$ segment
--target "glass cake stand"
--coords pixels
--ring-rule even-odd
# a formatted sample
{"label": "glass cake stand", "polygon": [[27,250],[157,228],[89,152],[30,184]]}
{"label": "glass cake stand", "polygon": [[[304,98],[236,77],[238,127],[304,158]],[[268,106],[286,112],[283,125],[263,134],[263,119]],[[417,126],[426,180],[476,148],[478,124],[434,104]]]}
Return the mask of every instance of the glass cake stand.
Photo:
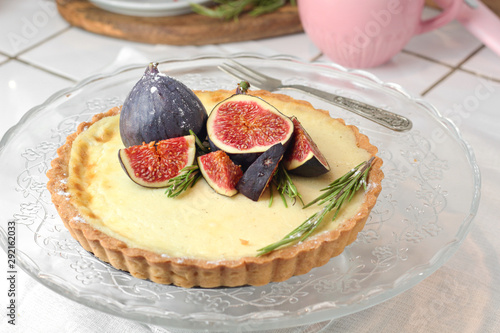
{"label": "glass cake stand", "polygon": [[[153,325],[174,328],[213,330],[246,331],[290,327],[335,319],[370,307],[393,297],[417,284],[444,264],[457,249],[467,234],[478,207],[480,194],[480,175],[473,152],[452,123],[425,101],[412,97],[396,84],[384,83],[369,73],[361,71],[349,71],[339,66],[307,63],[286,56],[264,57],[251,54],[237,54],[231,58],[291,84],[303,84],[386,108],[410,118],[414,127],[408,132],[395,132],[320,100],[298,92],[282,91],[295,98],[307,100],[317,108],[329,111],[332,116],[345,119],[346,123],[356,125],[379,149],[385,175],[379,199],[358,239],[339,256],[330,260],[328,264],[284,282],[257,287],[247,286],[235,288],[189,289],[153,283],[135,278],[125,272],[117,270],[85,251],[69,234],[58,215],[46,187],[46,173],[57,149],[82,121],[89,121],[92,115],[121,104],[127,94],[142,74],[147,64],[123,68],[113,73],[92,77],[71,88],[58,92],[41,105],[29,111],[18,124],[9,130],[0,142],[0,209],[2,216],[0,239],[3,248],[7,250],[7,222],[16,221],[17,264],[37,281],[58,293],[80,303],[111,314]],[[216,67],[228,59],[221,56],[203,56],[186,60],[176,59],[161,62],[159,68],[194,89],[234,89],[237,81]]]}

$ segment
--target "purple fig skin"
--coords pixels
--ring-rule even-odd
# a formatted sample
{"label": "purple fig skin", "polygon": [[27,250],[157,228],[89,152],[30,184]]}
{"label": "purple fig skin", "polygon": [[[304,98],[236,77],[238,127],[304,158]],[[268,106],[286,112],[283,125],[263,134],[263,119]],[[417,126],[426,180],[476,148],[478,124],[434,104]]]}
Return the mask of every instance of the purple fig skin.
{"label": "purple fig skin", "polygon": [[287,171],[291,174],[304,177],[317,177],[329,172],[329,168],[326,168],[324,164],[323,164],[314,156],[306,161],[300,166],[294,169]]}
{"label": "purple fig skin", "polygon": [[[320,176],[330,171],[330,167],[328,162],[310,136],[297,118],[293,117],[292,120],[294,124],[294,134],[290,146],[287,150],[284,157],[283,164],[285,168],[289,173],[305,177],[315,177]],[[295,153],[301,148],[303,154],[308,153],[305,159],[300,161],[294,157]],[[307,151],[304,151],[304,145],[296,144],[297,139],[298,140],[307,142]]]}
{"label": "purple fig skin", "polygon": [[[273,145],[279,142],[287,148],[292,139],[294,127],[291,120],[272,105],[260,97],[250,95],[246,94],[245,85],[240,85],[238,89],[239,93],[233,95],[218,103],[213,109],[207,123],[208,141],[212,151],[221,150],[225,151],[234,163],[241,166],[244,171],[265,151]],[[225,138],[218,138],[217,135],[220,129],[216,129],[217,117],[221,109],[225,107],[228,103],[246,103],[257,104],[261,108],[265,110],[270,114],[274,114],[277,118],[281,118],[283,127],[274,129],[268,128],[269,131],[288,130],[280,139],[276,138],[273,142],[269,142],[265,145],[258,145],[252,146],[248,149],[244,150],[240,150],[236,146],[223,142],[226,140],[234,142],[236,139],[227,133]],[[236,121],[226,126],[248,126],[255,129],[259,127],[254,124],[245,124],[245,120],[240,120],[240,122]],[[245,118],[245,109],[241,109],[241,118]],[[239,115],[233,115],[233,119],[240,119]],[[266,126],[266,124],[261,124],[261,126]]]}
{"label": "purple fig skin", "polygon": [[157,65],[152,63],[147,68],[144,74],[130,92],[123,104],[120,117],[120,134],[125,147],[162,140],[189,135],[191,129],[202,141],[206,136],[206,123],[208,116],[204,106],[192,90],[176,79],[159,72]]}
{"label": "purple fig skin", "polygon": [[[233,154],[227,153],[227,154],[233,162],[234,163],[242,168],[242,170],[247,170],[250,165],[255,162],[258,157],[262,155],[262,153],[247,153]],[[211,151],[213,151],[222,150],[218,147],[208,138],[208,140],[210,147]],[[289,140],[283,145],[286,151],[290,145],[291,140]]]}
{"label": "purple fig skin", "polygon": [[[242,169],[245,170],[262,154],[260,153],[249,153],[233,154],[227,153],[227,154],[233,162],[237,165],[241,166]],[[208,138],[208,140],[210,147],[211,151],[213,151],[222,150],[218,147]]]}
{"label": "purple fig skin", "polygon": [[286,149],[281,143],[279,143],[274,145],[258,157],[248,168],[244,173],[242,177],[239,181],[236,187],[237,190],[244,195],[254,201],[258,201],[264,192],[272,178],[278,165],[281,160]]}

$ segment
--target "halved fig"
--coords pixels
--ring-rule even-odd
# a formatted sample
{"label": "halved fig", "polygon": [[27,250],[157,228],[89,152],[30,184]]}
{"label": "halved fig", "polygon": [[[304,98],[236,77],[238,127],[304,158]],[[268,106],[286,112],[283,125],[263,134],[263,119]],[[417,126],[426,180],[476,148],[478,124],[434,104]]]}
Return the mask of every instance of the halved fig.
{"label": "halved fig", "polygon": [[327,173],[330,169],[328,162],[317,146],[296,117],[292,118],[294,126],[294,134],[290,145],[285,154],[283,161],[284,167],[292,174],[308,177],[315,177]]}
{"label": "halved fig", "polygon": [[262,154],[249,166],[236,186],[237,190],[244,195],[254,201],[258,201],[264,192],[272,178],[278,165],[282,158],[286,148],[280,143],[274,145]]}
{"label": "halved fig", "polygon": [[248,166],[261,154],[277,143],[286,146],[292,137],[293,131],[293,124],[290,119],[278,111],[275,107],[258,97],[249,95],[244,93],[237,93],[216,105],[209,116],[207,123],[207,131],[209,140],[212,150],[224,150],[236,164],[241,165],[244,169]]}
{"label": "halved fig", "polygon": [[144,143],[119,150],[119,160],[122,167],[129,177],[133,181],[139,185],[146,187],[158,188],[167,186],[170,179],[179,175],[184,167],[192,165],[196,154],[195,139],[192,134],[187,136],[164,140],[157,142]]}
{"label": "halved fig", "polygon": [[124,101],[120,116],[120,134],[125,147],[147,143],[153,141],[157,142],[162,140],[189,135],[191,129],[199,138],[206,139],[206,121],[208,116],[204,106],[191,89],[176,79],[158,71],[158,64],[150,63],[141,79],[137,82]]}
{"label": "halved fig", "polygon": [[242,176],[243,173],[240,167],[234,164],[227,154],[223,150],[212,152],[198,157],[198,164],[203,176],[209,185],[218,193],[229,197],[235,195],[237,192],[236,185]]}

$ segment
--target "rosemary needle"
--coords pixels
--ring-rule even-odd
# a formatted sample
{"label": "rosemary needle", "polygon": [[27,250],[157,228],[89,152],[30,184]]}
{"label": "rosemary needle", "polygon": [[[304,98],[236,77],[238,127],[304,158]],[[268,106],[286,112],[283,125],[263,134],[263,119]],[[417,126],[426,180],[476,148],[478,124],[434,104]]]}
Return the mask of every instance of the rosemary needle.
{"label": "rosemary needle", "polygon": [[198,155],[202,155],[206,154],[210,152],[209,148],[206,146],[192,130],[189,130],[189,133],[194,136],[195,140],[196,148]]}
{"label": "rosemary needle", "polygon": [[369,160],[361,163],[341,177],[332,182],[326,188],[322,189],[324,193],[303,207],[306,208],[314,204],[325,205],[322,209],[311,216],[305,221],[281,240],[262,248],[258,250],[258,257],[266,254],[278,248],[296,241],[303,241],[312,234],[323,221],[325,217],[330,211],[335,210],[332,221],[337,217],[339,211],[343,204],[350,201],[355,193],[362,187],[366,190],[368,173],[371,167],[374,157]]}
{"label": "rosemary needle", "polygon": [[180,174],[176,177],[169,179],[168,186],[165,192],[170,199],[176,197],[189,188],[194,186],[198,180],[201,176],[198,165],[191,165],[182,169]]}
{"label": "rosemary needle", "polygon": [[[195,3],[190,4],[193,11],[199,14],[215,18],[227,20],[233,19],[237,20],[240,15],[248,11],[250,16],[257,16],[274,11],[283,6],[288,2],[287,0],[215,0],[212,1],[218,5],[212,8],[211,8]],[[289,2],[294,6],[296,5],[296,0],[290,0]]]}
{"label": "rosemary needle", "polygon": [[[284,204],[284,206],[288,208],[286,197],[289,197],[295,203],[297,197],[301,202],[303,204],[302,198],[288,173],[283,165],[280,163],[273,177],[272,182],[275,186],[281,197]],[[272,192],[272,188],[270,185],[271,193],[271,199],[269,205],[270,206],[272,205],[272,201],[273,197]]]}

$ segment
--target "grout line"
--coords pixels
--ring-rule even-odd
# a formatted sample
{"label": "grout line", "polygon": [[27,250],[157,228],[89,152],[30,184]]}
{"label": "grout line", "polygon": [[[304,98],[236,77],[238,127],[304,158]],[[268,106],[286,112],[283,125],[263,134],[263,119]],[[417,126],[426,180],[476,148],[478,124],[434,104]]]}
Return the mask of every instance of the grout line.
{"label": "grout line", "polygon": [[313,62],[317,61],[322,55],[323,57],[323,54],[324,53],[320,52],[315,56],[313,57],[308,61]]}
{"label": "grout line", "polygon": [[20,59],[14,59],[24,64],[39,70],[43,71],[47,73],[58,77],[69,81],[73,83],[77,83],[78,81],[73,78],[63,75],[48,69],[44,67],[39,66],[24,60]]}
{"label": "grout line", "polygon": [[422,92],[419,94],[423,97],[430,92],[430,91],[456,71],[456,67],[454,67],[448,64],[424,55],[411,51],[410,51],[403,49],[401,52],[411,55],[430,62],[442,65],[449,68],[450,70],[449,72],[440,78],[430,86]]}
{"label": "grout line", "polygon": [[450,71],[435,82],[421,93],[422,98],[423,97],[426,96],[429,92],[437,86],[444,81],[454,73],[455,73],[457,69],[456,68],[452,68]]}
{"label": "grout line", "polygon": [[459,68],[459,70],[475,76],[480,77],[484,79],[490,80],[495,82],[500,83],[500,78],[496,77],[493,77],[485,75],[481,73],[475,72],[474,71],[462,68]]}
{"label": "grout line", "polygon": [[492,77],[475,71],[463,68],[462,66],[475,55],[481,51],[483,49],[487,47],[484,44],[472,53],[465,59],[461,63],[457,65],[457,68],[464,72],[477,76],[482,78],[492,80],[490,81],[500,82],[500,78],[496,77]]}
{"label": "grout line", "polygon": [[72,25],[68,25],[67,27],[60,30],[38,42],[34,44],[13,56],[10,56],[0,51],[0,55],[4,55],[8,58],[4,61],[0,61],[0,65],[4,64],[11,60],[15,60],[19,62],[47,73],[61,78],[69,81],[75,83],[77,82],[77,80],[52,71],[48,69],[34,64],[19,58],[22,55],[56,37],[71,29]]}
{"label": "grout line", "polygon": [[[448,67],[450,71],[425,90],[420,94],[422,97],[429,93],[433,89],[438,85],[444,81],[450,76],[458,70],[462,71],[475,76],[490,80],[494,82],[500,83],[500,78],[492,77],[470,70],[462,68],[461,66],[475,55],[486,46],[482,45],[473,51],[465,58],[455,66],[450,65],[420,54],[412,52],[413,51],[402,50],[402,52],[418,57],[422,59]],[[310,61],[311,62],[317,61],[323,54],[321,51],[319,54],[311,58]]]}
{"label": "grout line", "polygon": [[430,57],[423,55],[412,51],[404,50],[404,49],[400,52],[415,56],[416,57],[438,64],[442,65],[451,69],[456,68],[453,66],[448,64]]}
{"label": "grout line", "polygon": [[0,56],[4,56],[5,58],[4,60],[0,61],[0,65],[2,65],[6,63],[12,59],[12,57],[7,54],[0,51]]}
{"label": "grout line", "polygon": [[[446,74],[429,87],[421,93],[421,96],[425,96],[427,94],[433,89],[448,78],[449,77],[458,70],[462,70],[461,66],[475,55],[482,49],[484,48],[484,45],[482,45],[473,51],[471,53],[455,66],[451,66],[446,64],[444,64],[438,61],[433,61],[442,64],[452,69]],[[415,53],[411,52],[409,53],[413,54]],[[423,57],[426,58],[428,57]]]}
{"label": "grout line", "polygon": [[11,58],[9,57],[7,58],[2,61],[0,61],[0,66],[5,64],[11,60]]}
{"label": "grout line", "polygon": [[60,30],[40,41],[32,45],[15,55],[13,58],[17,58],[39,46],[51,40],[67,31],[71,29],[72,27],[70,24],[69,26]]}
{"label": "grout line", "polygon": [[460,68],[463,64],[469,60],[480,51],[486,47],[483,45],[482,45],[472,52],[457,65],[456,64],[456,68]]}

